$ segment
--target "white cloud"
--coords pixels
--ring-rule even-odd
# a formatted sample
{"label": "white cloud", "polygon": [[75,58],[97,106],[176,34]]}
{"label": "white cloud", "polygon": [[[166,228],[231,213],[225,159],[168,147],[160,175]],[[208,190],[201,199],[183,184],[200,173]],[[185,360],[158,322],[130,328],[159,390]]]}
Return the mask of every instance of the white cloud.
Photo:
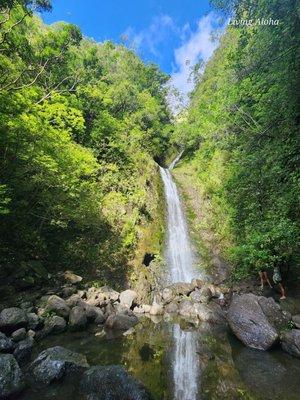
{"label": "white cloud", "polygon": [[138,51],[142,50],[146,50],[153,54],[154,56],[159,57],[158,45],[164,42],[167,37],[172,33],[177,32],[178,29],[174,23],[173,19],[168,15],[163,15],[154,17],[149,27],[139,32],[135,32],[132,27],[128,27],[122,35],[123,37],[127,37],[130,44]]}
{"label": "white cloud", "polygon": [[[183,42],[181,46],[174,50],[175,66],[171,78],[171,85],[175,87],[182,95],[183,103],[186,104],[188,99],[188,94],[193,88],[193,82],[190,80],[191,68],[196,65],[199,60],[203,60],[205,63],[209,59],[218,45],[218,41],[213,40],[212,36],[216,22],[217,16],[213,13],[209,13],[208,15],[201,18],[198,22],[196,31],[192,32],[189,26],[187,24],[182,31],[183,38]],[[172,104],[173,109],[177,104]]]}

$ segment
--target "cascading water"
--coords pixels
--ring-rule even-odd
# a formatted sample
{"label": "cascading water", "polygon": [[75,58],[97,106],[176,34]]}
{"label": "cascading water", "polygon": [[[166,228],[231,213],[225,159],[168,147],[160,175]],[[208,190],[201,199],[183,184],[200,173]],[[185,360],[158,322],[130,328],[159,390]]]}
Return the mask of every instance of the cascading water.
{"label": "cascading water", "polygon": [[[182,152],[172,163],[168,169],[160,167],[160,172],[164,185],[168,214],[167,231],[168,229],[166,252],[166,256],[169,268],[170,279],[172,283],[181,282],[189,282],[198,275],[194,267],[194,257],[189,238],[186,220],[182,208],[177,188],[170,172],[182,155]],[[197,353],[197,332],[182,331],[178,325],[174,325],[173,331],[174,343],[173,371],[174,387],[174,400],[197,400],[198,386],[199,363]]]}

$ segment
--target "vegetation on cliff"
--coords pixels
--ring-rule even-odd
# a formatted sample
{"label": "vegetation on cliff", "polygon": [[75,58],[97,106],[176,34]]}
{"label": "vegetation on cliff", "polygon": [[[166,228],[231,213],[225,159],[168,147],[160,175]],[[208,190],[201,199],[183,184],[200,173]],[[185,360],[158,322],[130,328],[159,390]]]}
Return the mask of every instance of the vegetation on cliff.
{"label": "vegetation on cliff", "polygon": [[[252,24],[229,25],[218,48],[202,74],[198,75],[198,83],[192,95],[187,117],[177,126],[176,141],[185,143],[187,164],[192,168],[200,186],[206,209],[213,218],[207,218],[225,256],[236,266],[235,271],[237,276],[243,276],[251,271],[261,268],[295,264],[299,259],[299,239],[300,233],[299,216],[299,107],[299,6],[296,1],[283,2],[262,0],[253,2],[248,0],[243,2],[237,1],[228,2],[216,1],[216,5],[230,12],[237,21],[253,20]],[[279,20],[278,24],[261,25],[259,21],[262,17],[267,20]]]}
{"label": "vegetation on cliff", "polygon": [[62,22],[47,26],[33,12],[52,8],[48,1],[2,1],[0,19],[0,197],[0,269],[6,276],[13,271],[23,283],[34,283],[34,276],[46,274],[54,269],[85,268],[103,278],[123,282],[127,275],[126,266],[136,247],[139,225],[153,218],[153,206],[148,198],[159,189],[154,187],[153,177],[158,173],[153,159],[161,157],[167,147],[171,129],[170,118],[165,99],[165,84],[168,77],[151,64],[145,65],[134,53],[123,46],[107,42],[100,44],[85,38],[77,27]]}

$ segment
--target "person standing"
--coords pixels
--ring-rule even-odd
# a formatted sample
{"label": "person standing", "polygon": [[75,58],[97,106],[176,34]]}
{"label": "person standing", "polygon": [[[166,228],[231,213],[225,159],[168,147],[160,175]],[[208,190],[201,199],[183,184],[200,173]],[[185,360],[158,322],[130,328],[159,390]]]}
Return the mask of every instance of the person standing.
{"label": "person standing", "polygon": [[259,273],[261,285],[261,289],[265,288],[264,287],[264,284],[267,283],[271,289],[272,287],[272,286],[268,277],[267,271],[266,270],[262,268],[263,269],[260,269]]}
{"label": "person standing", "polygon": [[280,300],[282,300],[286,299],[286,293],[282,282],[282,278],[281,273],[279,267],[274,267],[273,276],[273,280],[276,285],[278,285],[279,289],[281,295]]}

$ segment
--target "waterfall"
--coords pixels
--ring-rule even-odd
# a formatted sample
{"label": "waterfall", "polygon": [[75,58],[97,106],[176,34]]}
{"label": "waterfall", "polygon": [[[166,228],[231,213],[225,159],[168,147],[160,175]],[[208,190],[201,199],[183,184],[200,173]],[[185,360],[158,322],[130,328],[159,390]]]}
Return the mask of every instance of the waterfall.
{"label": "waterfall", "polygon": [[[189,239],[187,226],[184,214],[182,209],[178,192],[176,185],[172,177],[170,170],[160,167],[160,171],[164,186],[168,212],[167,235],[166,257],[169,269],[171,283],[180,282],[190,282],[193,278],[197,276],[193,266],[194,258]],[[173,168],[174,162],[171,165]]]}
{"label": "waterfall", "polygon": [[[171,164],[168,169],[160,167],[160,173],[163,181],[168,212],[167,229],[167,234],[166,257],[169,269],[170,279],[172,283],[181,282],[190,282],[193,278],[197,277],[197,273],[194,267],[194,257],[189,238],[187,225],[177,188],[170,172],[182,155],[182,152]],[[197,333],[181,330],[179,325],[174,325],[173,330],[174,345],[173,364],[174,400],[196,400],[198,392],[199,364],[197,352]]]}

